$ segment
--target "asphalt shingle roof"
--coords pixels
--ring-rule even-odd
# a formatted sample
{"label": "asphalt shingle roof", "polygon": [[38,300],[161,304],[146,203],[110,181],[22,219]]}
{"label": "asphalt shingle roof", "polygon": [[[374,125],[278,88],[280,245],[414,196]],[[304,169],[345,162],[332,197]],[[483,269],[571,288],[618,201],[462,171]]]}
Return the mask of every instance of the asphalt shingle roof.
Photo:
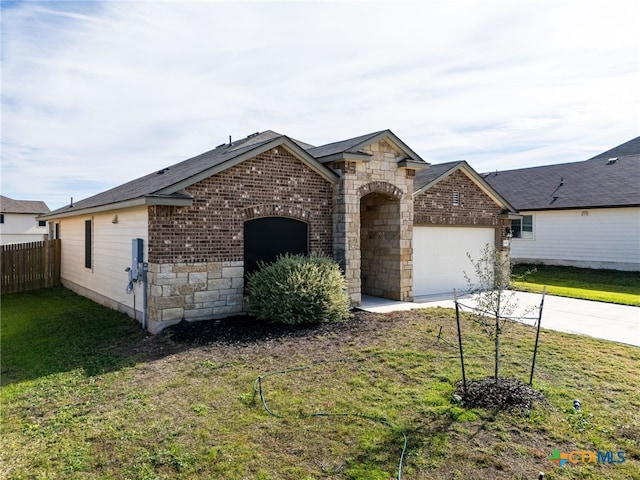
{"label": "asphalt shingle roof", "polygon": [[173,193],[169,195],[160,195],[159,192],[196,175],[208,169],[224,163],[262,145],[283,136],[270,130],[258,134],[254,134],[230,144],[223,144],[214,149],[160,170],[74,203],[73,207],[65,206],[51,213],[62,213],[72,210],[77,210],[121,202],[147,196],[165,196],[169,198],[189,198],[181,193]]}
{"label": "asphalt shingle roof", "polygon": [[0,195],[0,212],[5,213],[35,214],[41,214],[49,212],[50,210],[44,201],[17,200],[4,196]]}
{"label": "asphalt shingle roof", "polygon": [[442,175],[453,169],[465,161],[454,161],[440,164],[432,164],[428,169],[419,171],[416,172],[414,182],[414,189],[418,190],[422,188],[438,178]]}
{"label": "asphalt shingle roof", "polygon": [[604,152],[592,158],[593,159],[603,158],[607,158],[607,159],[621,156],[625,156],[636,155],[640,154],[640,136]]}
{"label": "asphalt shingle roof", "polygon": [[[221,166],[227,162],[232,166],[233,160],[256,149],[256,150],[278,139],[293,143],[312,158],[317,159],[338,153],[355,153],[369,142],[375,141],[378,136],[388,136],[416,162],[425,163],[388,129],[317,147],[298,140],[289,138],[274,131],[269,130],[264,132],[252,134],[245,138],[228,144],[223,144],[209,151],[108,190],[56,210],[47,216],[64,215],[81,210],[110,205],[145,198],[171,199],[176,200],[191,199],[178,188],[193,179],[197,181],[198,177],[214,167]],[[326,170],[330,175],[334,175],[332,171]]]}
{"label": "asphalt shingle roof", "polygon": [[512,204],[517,210],[537,210],[583,208],[635,206],[640,205],[640,136],[630,141],[585,161],[496,172],[484,175],[485,180]]}
{"label": "asphalt shingle roof", "polygon": [[353,148],[360,145],[386,131],[383,130],[341,141],[331,143],[321,146],[307,149],[307,152],[317,159],[323,157],[334,154],[348,152],[354,153],[359,150]]}

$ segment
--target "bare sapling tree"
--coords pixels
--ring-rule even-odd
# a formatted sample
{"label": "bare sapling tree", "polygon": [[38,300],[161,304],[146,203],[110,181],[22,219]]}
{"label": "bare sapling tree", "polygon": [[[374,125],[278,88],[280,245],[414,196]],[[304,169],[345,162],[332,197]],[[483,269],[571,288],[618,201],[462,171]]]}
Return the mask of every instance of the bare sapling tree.
{"label": "bare sapling tree", "polygon": [[[483,331],[494,343],[494,380],[498,382],[500,365],[500,337],[507,320],[518,320],[514,315],[518,307],[518,303],[515,292],[507,290],[511,281],[512,268],[508,254],[500,251],[486,244],[480,254],[480,258],[475,261],[469,253],[466,253],[474,268],[474,275],[469,275],[465,270],[464,275],[469,288],[468,293],[472,294],[475,301],[474,321],[480,325]],[[520,313],[518,318],[522,318],[530,312],[528,310]]]}

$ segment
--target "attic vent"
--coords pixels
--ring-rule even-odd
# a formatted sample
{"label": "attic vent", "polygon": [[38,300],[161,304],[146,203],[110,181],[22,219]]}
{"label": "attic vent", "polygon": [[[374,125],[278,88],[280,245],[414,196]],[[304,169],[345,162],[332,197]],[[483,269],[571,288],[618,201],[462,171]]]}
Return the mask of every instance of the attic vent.
{"label": "attic vent", "polygon": [[169,172],[169,168],[167,167],[162,169],[157,172],[158,175],[161,175],[167,172],[168,170]]}
{"label": "attic vent", "polygon": [[453,206],[459,206],[460,204],[460,196],[459,192],[455,191],[454,190],[453,195],[452,202]]}
{"label": "attic vent", "polygon": [[606,163],[606,165],[611,165],[616,163],[618,159],[617,157],[613,158],[609,158]]}
{"label": "attic vent", "polygon": [[217,149],[223,147],[227,145],[226,143],[223,143],[215,147]]}
{"label": "attic vent", "polygon": [[251,138],[256,136],[259,135],[260,132],[255,132],[255,133],[248,135],[247,138]]}

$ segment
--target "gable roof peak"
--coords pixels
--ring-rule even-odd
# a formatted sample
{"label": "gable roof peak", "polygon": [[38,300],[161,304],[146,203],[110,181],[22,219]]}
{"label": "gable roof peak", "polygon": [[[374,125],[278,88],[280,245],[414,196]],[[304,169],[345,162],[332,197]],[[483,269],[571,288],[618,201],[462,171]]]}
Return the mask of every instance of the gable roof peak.
{"label": "gable roof peak", "polygon": [[382,140],[387,140],[404,154],[407,158],[400,160],[405,160],[409,159],[417,167],[428,165],[420,156],[409,147],[389,129],[385,129],[345,140],[334,142],[307,150],[311,155],[323,163],[335,160],[340,156],[345,154],[360,155],[370,155],[361,151],[368,146]]}

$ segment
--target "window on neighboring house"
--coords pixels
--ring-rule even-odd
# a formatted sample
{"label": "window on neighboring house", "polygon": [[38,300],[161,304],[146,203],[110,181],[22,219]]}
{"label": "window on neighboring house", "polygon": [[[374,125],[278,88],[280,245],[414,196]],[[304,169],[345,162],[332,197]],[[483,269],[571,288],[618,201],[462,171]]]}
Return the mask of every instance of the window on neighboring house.
{"label": "window on neighboring house", "polygon": [[86,220],[85,223],[85,268],[92,268],[92,220]]}
{"label": "window on neighboring house", "polygon": [[0,214],[0,224],[4,224],[4,214]]}
{"label": "window on neighboring house", "polygon": [[453,206],[459,206],[460,204],[460,196],[459,192],[455,191],[453,193]]}
{"label": "window on neighboring house", "polygon": [[523,215],[522,219],[515,219],[511,221],[511,230],[513,238],[532,239],[533,237],[533,215]]}
{"label": "window on neighboring house", "polygon": [[39,222],[38,220],[38,226],[41,227],[46,227],[46,223],[48,222],[44,221],[40,220]]}

